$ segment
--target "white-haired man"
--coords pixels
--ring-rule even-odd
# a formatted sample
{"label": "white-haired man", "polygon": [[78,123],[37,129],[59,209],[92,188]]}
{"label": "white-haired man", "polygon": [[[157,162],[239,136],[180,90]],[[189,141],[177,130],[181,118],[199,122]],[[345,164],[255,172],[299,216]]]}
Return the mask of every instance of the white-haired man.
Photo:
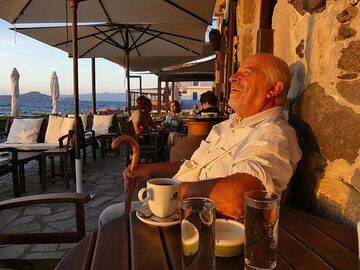
{"label": "white-haired man", "polygon": [[[233,218],[240,218],[244,216],[243,197],[244,192],[248,190],[266,190],[280,194],[285,189],[296,168],[297,163],[301,157],[301,151],[297,143],[296,134],[283,117],[282,110],[290,84],[290,73],[288,65],[281,59],[271,55],[261,54],[245,59],[236,73],[230,77],[231,89],[229,104],[235,112],[229,119],[214,126],[207,138],[194,153],[190,160],[184,162],[144,164],[131,173],[127,168],[123,172],[125,190],[129,188],[129,183],[146,180],[154,177],[171,177],[181,180],[181,197],[205,196],[215,201],[217,212]],[[103,224],[122,214],[122,204],[116,204],[105,209],[100,217],[100,224]],[[193,179],[189,179],[189,172],[198,169]]]}

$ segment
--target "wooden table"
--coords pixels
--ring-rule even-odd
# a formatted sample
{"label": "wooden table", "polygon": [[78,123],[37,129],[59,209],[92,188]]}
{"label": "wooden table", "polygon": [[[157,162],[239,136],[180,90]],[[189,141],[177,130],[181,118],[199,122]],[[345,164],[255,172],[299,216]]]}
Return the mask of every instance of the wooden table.
{"label": "wooden table", "polygon": [[39,182],[42,183],[42,156],[41,152],[18,152],[18,160],[17,160],[19,171],[20,193],[24,193],[26,192],[25,183],[25,172],[24,165],[33,160],[37,160],[39,164],[39,171],[38,169],[39,175]]}
{"label": "wooden table", "polygon": [[[43,168],[41,172],[42,188],[43,191],[46,190],[47,179],[46,172],[46,159],[50,157],[51,163],[51,175],[49,176],[52,180],[54,182],[55,175],[56,176],[60,176],[64,178],[65,184],[66,189],[70,189],[69,180],[70,176],[74,177],[74,169],[72,168],[72,173],[70,174],[68,170],[68,163],[72,164],[72,161],[70,159],[70,155],[69,150],[65,147],[57,147],[59,148],[55,148],[47,150],[42,152],[42,168]],[[55,172],[55,163],[54,158],[59,156],[60,160],[60,172],[58,173]],[[75,167],[73,165],[70,167]]]}
{"label": "wooden table", "polygon": [[115,150],[111,148],[111,145],[113,141],[119,134],[117,133],[108,133],[104,134],[96,135],[96,138],[100,140],[100,146],[101,156],[102,158],[106,156],[107,153],[115,153],[115,156],[118,157],[118,150]]}
{"label": "wooden table", "polygon": [[181,114],[183,115],[176,115],[176,119],[177,118],[185,122],[188,126],[188,136],[201,136],[206,137],[209,133],[211,129],[214,125],[227,119],[228,119],[228,117],[224,115],[219,115],[215,117],[206,117],[199,115]]}
{"label": "wooden table", "polygon": [[[56,269],[91,269],[95,270],[128,269],[181,269],[180,225],[164,228],[155,227],[141,223],[133,212],[129,218],[123,216],[101,227],[97,235],[95,231],[86,237],[63,258]],[[278,257],[276,269],[309,269],[313,270],[326,269],[358,269],[359,260],[357,250],[356,236],[338,225],[314,216],[293,210],[283,209],[280,218]],[[238,256],[231,258],[216,258],[216,269],[244,269],[244,256]]]}

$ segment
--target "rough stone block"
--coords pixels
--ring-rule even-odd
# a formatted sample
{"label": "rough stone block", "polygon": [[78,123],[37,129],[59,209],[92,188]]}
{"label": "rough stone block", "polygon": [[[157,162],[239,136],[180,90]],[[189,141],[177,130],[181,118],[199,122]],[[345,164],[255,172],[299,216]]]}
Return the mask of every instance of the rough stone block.
{"label": "rough stone block", "polygon": [[340,95],[345,98],[348,102],[358,105],[360,105],[360,79],[353,81],[341,81],[337,83],[336,87]]}
{"label": "rough stone block", "polygon": [[311,13],[309,14],[315,13],[319,13],[326,9],[326,0],[288,0],[288,3],[291,3],[296,10],[302,15],[303,15],[307,12]]}
{"label": "rough stone block", "polygon": [[345,48],[341,51],[341,56],[338,61],[338,68],[345,70],[345,71],[354,72],[360,73],[360,40],[356,40],[358,41],[354,41],[350,42],[349,46]]}
{"label": "rough stone block", "polygon": [[358,12],[358,8],[354,6],[350,6],[337,15],[337,20],[341,23],[345,23],[350,21],[355,17],[357,16]]}
{"label": "rough stone block", "polygon": [[357,31],[352,28],[348,25],[342,25],[339,27],[337,40],[344,40],[348,38],[352,37],[356,35]]}
{"label": "rough stone block", "polygon": [[355,113],[351,108],[339,105],[332,96],[326,96],[324,89],[317,83],[313,83],[305,90],[297,103],[302,105],[296,105],[296,114],[302,118],[309,126],[318,144],[321,154],[329,160],[332,161],[336,159],[345,159],[349,164],[354,163],[358,155],[358,151],[360,147],[360,115]]}

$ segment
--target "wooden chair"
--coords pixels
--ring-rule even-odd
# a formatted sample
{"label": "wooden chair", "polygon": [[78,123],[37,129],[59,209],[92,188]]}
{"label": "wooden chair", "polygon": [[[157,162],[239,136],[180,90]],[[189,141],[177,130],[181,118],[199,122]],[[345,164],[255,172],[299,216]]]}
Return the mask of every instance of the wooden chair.
{"label": "wooden chair", "polygon": [[19,197],[20,195],[19,183],[18,174],[18,168],[17,163],[18,157],[18,153],[16,148],[12,148],[8,147],[10,148],[2,148],[0,149],[0,153],[6,153],[8,154],[0,158],[0,176],[3,176],[9,173],[12,173],[12,177],[14,194],[15,197]]}
{"label": "wooden chair", "polygon": [[86,166],[87,157],[86,152],[86,147],[90,147],[89,146],[92,148],[93,160],[94,161],[96,161],[96,156],[97,140],[95,135],[95,131],[91,129],[84,129],[84,127],[82,121],[79,121],[80,146],[80,150],[81,148],[83,151],[83,165]]}
{"label": "wooden chair", "polygon": [[[119,122],[119,126],[121,131],[124,135],[128,135],[134,137],[137,141],[139,145],[140,155],[140,160],[145,158],[145,162],[149,161],[154,162],[160,161],[160,153],[164,150],[165,142],[162,145],[159,140],[159,133],[155,131],[147,132],[136,134],[132,120],[125,122]],[[127,163],[129,163],[130,148],[128,146],[127,155]]]}
{"label": "wooden chair", "polygon": [[84,193],[57,193],[55,194],[47,194],[27,196],[19,198],[11,199],[0,202],[0,211],[14,208],[40,204],[65,203],[72,203],[75,205],[76,215],[76,225],[77,229],[75,232],[29,233],[21,234],[23,233],[0,233],[0,245],[17,244],[35,244],[58,243],[74,243],[80,241],[85,235],[85,224],[84,205],[91,200],[90,194]]}
{"label": "wooden chair", "polygon": [[[91,200],[91,195],[84,193],[58,193],[56,194],[47,194],[28,196],[20,198],[12,199],[0,202],[0,211],[20,207],[24,207],[32,205],[59,203],[71,203],[75,205],[76,215],[76,231],[66,232],[36,233],[0,233],[0,245],[19,244],[38,244],[61,243],[76,243],[85,237],[85,224],[84,205]],[[59,261],[58,259],[26,260],[22,260],[14,259],[10,260],[4,259],[0,259],[0,267],[9,267],[9,269],[30,269],[53,269]]]}

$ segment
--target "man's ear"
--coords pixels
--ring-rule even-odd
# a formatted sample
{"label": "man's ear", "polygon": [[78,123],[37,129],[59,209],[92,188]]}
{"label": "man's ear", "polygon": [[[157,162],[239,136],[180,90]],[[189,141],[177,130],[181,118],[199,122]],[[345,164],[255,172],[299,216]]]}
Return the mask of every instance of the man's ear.
{"label": "man's ear", "polygon": [[284,84],[280,81],[276,81],[273,85],[269,90],[266,97],[269,99],[276,97],[281,96],[284,88]]}

